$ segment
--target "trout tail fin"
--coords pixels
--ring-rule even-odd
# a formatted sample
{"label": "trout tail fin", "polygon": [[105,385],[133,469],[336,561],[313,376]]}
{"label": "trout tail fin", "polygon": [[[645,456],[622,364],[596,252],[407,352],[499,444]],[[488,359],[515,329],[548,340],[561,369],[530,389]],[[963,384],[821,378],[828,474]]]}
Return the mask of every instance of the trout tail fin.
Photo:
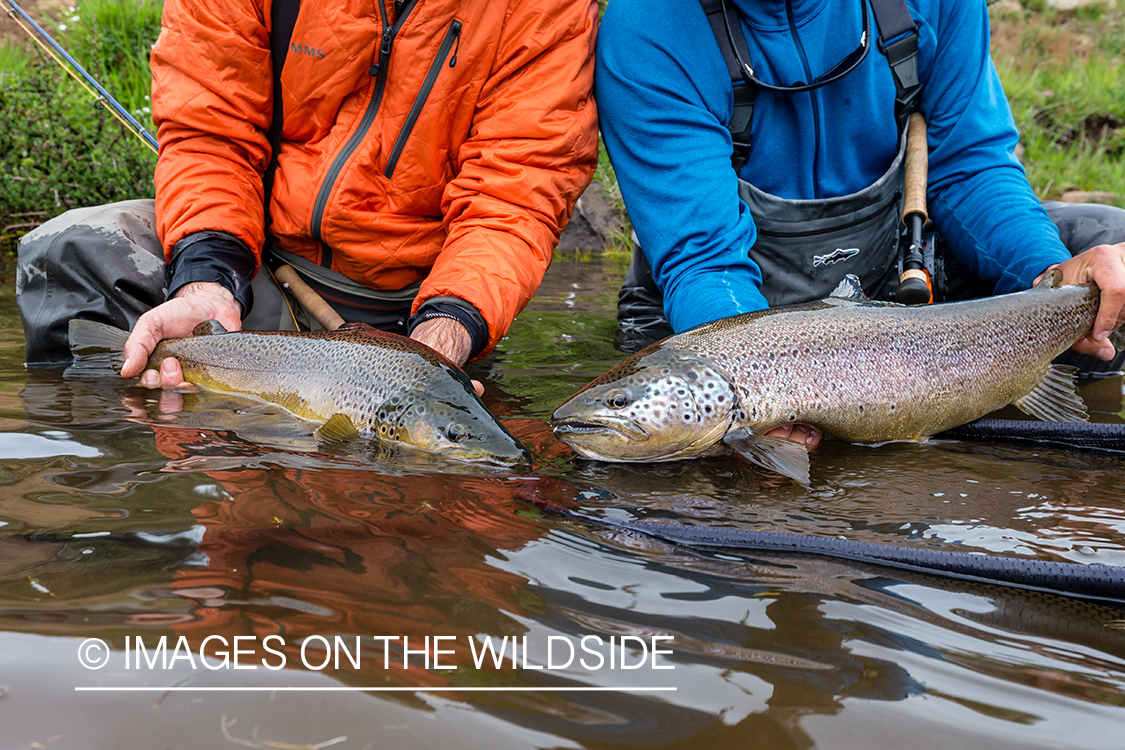
{"label": "trout tail fin", "polygon": [[63,375],[68,377],[101,376],[119,373],[125,361],[124,346],[130,333],[103,323],[79,319],[71,319],[68,328],[70,348],[75,360]]}

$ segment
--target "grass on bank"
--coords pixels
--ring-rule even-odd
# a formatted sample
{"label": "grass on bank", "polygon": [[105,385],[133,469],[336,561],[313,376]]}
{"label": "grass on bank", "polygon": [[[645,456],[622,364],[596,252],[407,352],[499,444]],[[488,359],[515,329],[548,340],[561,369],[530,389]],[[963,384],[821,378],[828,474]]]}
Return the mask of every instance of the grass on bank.
{"label": "grass on bank", "polygon": [[[156,155],[29,39],[18,38],[0,46],[0,250],[12,252],[17,238],[44,221],[71,208],[153,195],[152,175]],[[56,24],[41,20],[41,26],[141,123],[150,126],[148,53],[159,32],[161,5],[147,0],[91,0],[80,7],[66,8]]]}
{"label": "grass on bank", "polygon": [[1057,198],[1071,190],[1109,192],[1116,196],[1109,202],[1125,208],[1125,9],[1110,9],[1100,3],[1068,12],[1042,10],[1042,0],[1029,0],[1019,7],[998,4],[992,7],[993,55],[1021,133],[1022,159],[1033,187],[1041,198]]}

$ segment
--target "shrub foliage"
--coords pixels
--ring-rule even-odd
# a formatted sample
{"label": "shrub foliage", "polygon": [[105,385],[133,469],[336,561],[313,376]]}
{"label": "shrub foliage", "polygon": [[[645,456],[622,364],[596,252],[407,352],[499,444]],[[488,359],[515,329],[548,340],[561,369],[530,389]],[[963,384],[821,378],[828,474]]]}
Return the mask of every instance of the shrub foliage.
{"label": "shrub foliage", "polygon": [[[0,59],[7,67],[0,70],[0,247],[11,252],[19,236],[52,216],[74,207],[153,196],[152,175],[156,157],[148,147],[55,62],[37,49],[24,58],[10,52]],[[148,126],[148,52],[159,31],[160,6],[134,0],[98,0],[73,11],[53,37],[140,122]]]}

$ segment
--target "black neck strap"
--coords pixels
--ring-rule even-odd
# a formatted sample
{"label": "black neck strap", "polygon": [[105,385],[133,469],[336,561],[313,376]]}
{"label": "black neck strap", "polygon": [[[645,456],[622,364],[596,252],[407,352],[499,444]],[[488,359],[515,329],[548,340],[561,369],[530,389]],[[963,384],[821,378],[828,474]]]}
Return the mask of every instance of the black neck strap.
{"label": "black neck strap", "polygon": [[918,72],[918,32],[905,0],[869,0],[879,31],[878,48],[886,57],[893,73],[896,89],[896,101],[895,114],[900,133],[904,131],[908,118],[917,108],[922,88]]}
{"label": "black neck strap", "polygon": [[[869,0],[879,31],[878,48],[886,57],[891,68],[896,88],[895,116],[899,132],[903,132],[909,115],[917,109],[922,87],[918,73],[918,36],[917,29],[905,0]],[[732,2],[727,3],[727,19],[723,17],[723,0],[700,0],[727,66],[734,92],[734,106],[731,119],[727,126],[733,141],[732,164],[738,173],[745,164],[750,154],[754,104],[758,88],[746,84],[727,32],[727,24],[738,32],[733,34],[739,55],[748,60],[750,56],[742,28],[740,15]]]}
{"label": "black neck strap", "polygon": [[269,210],[273,185],[278,163],[284,116],[281,77],[300,8],[300,0],[271,0],[271,27],[270,44],[271,48],[273,105],[270,126],[267,132],[267,136],[271,149],[270,161],[263,176],[265,230],[268,234],[271,223]]}

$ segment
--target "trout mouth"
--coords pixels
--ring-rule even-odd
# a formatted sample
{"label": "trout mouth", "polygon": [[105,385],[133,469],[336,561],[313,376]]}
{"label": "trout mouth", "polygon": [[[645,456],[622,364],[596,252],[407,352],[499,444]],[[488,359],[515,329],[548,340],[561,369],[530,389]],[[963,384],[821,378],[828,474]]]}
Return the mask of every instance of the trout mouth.
{"label": "trout mouth", "polygon": [[642,442],[649,439],[649,434],[635,422],[626,418],[603,417],[595,419],[568,418],[557,421],[552,428],[556,435],[565,440],[564,435],[588,435],[613,434],[622,436],[633,442]]}
{"label": "trout mouth", "polygon": [[472,451],[452,449],[438,452],[439,456],[473,464],[504,468],[531,463],[531,457],[527,450],[521,444],[509,450],[493,452],[489,450]]}

